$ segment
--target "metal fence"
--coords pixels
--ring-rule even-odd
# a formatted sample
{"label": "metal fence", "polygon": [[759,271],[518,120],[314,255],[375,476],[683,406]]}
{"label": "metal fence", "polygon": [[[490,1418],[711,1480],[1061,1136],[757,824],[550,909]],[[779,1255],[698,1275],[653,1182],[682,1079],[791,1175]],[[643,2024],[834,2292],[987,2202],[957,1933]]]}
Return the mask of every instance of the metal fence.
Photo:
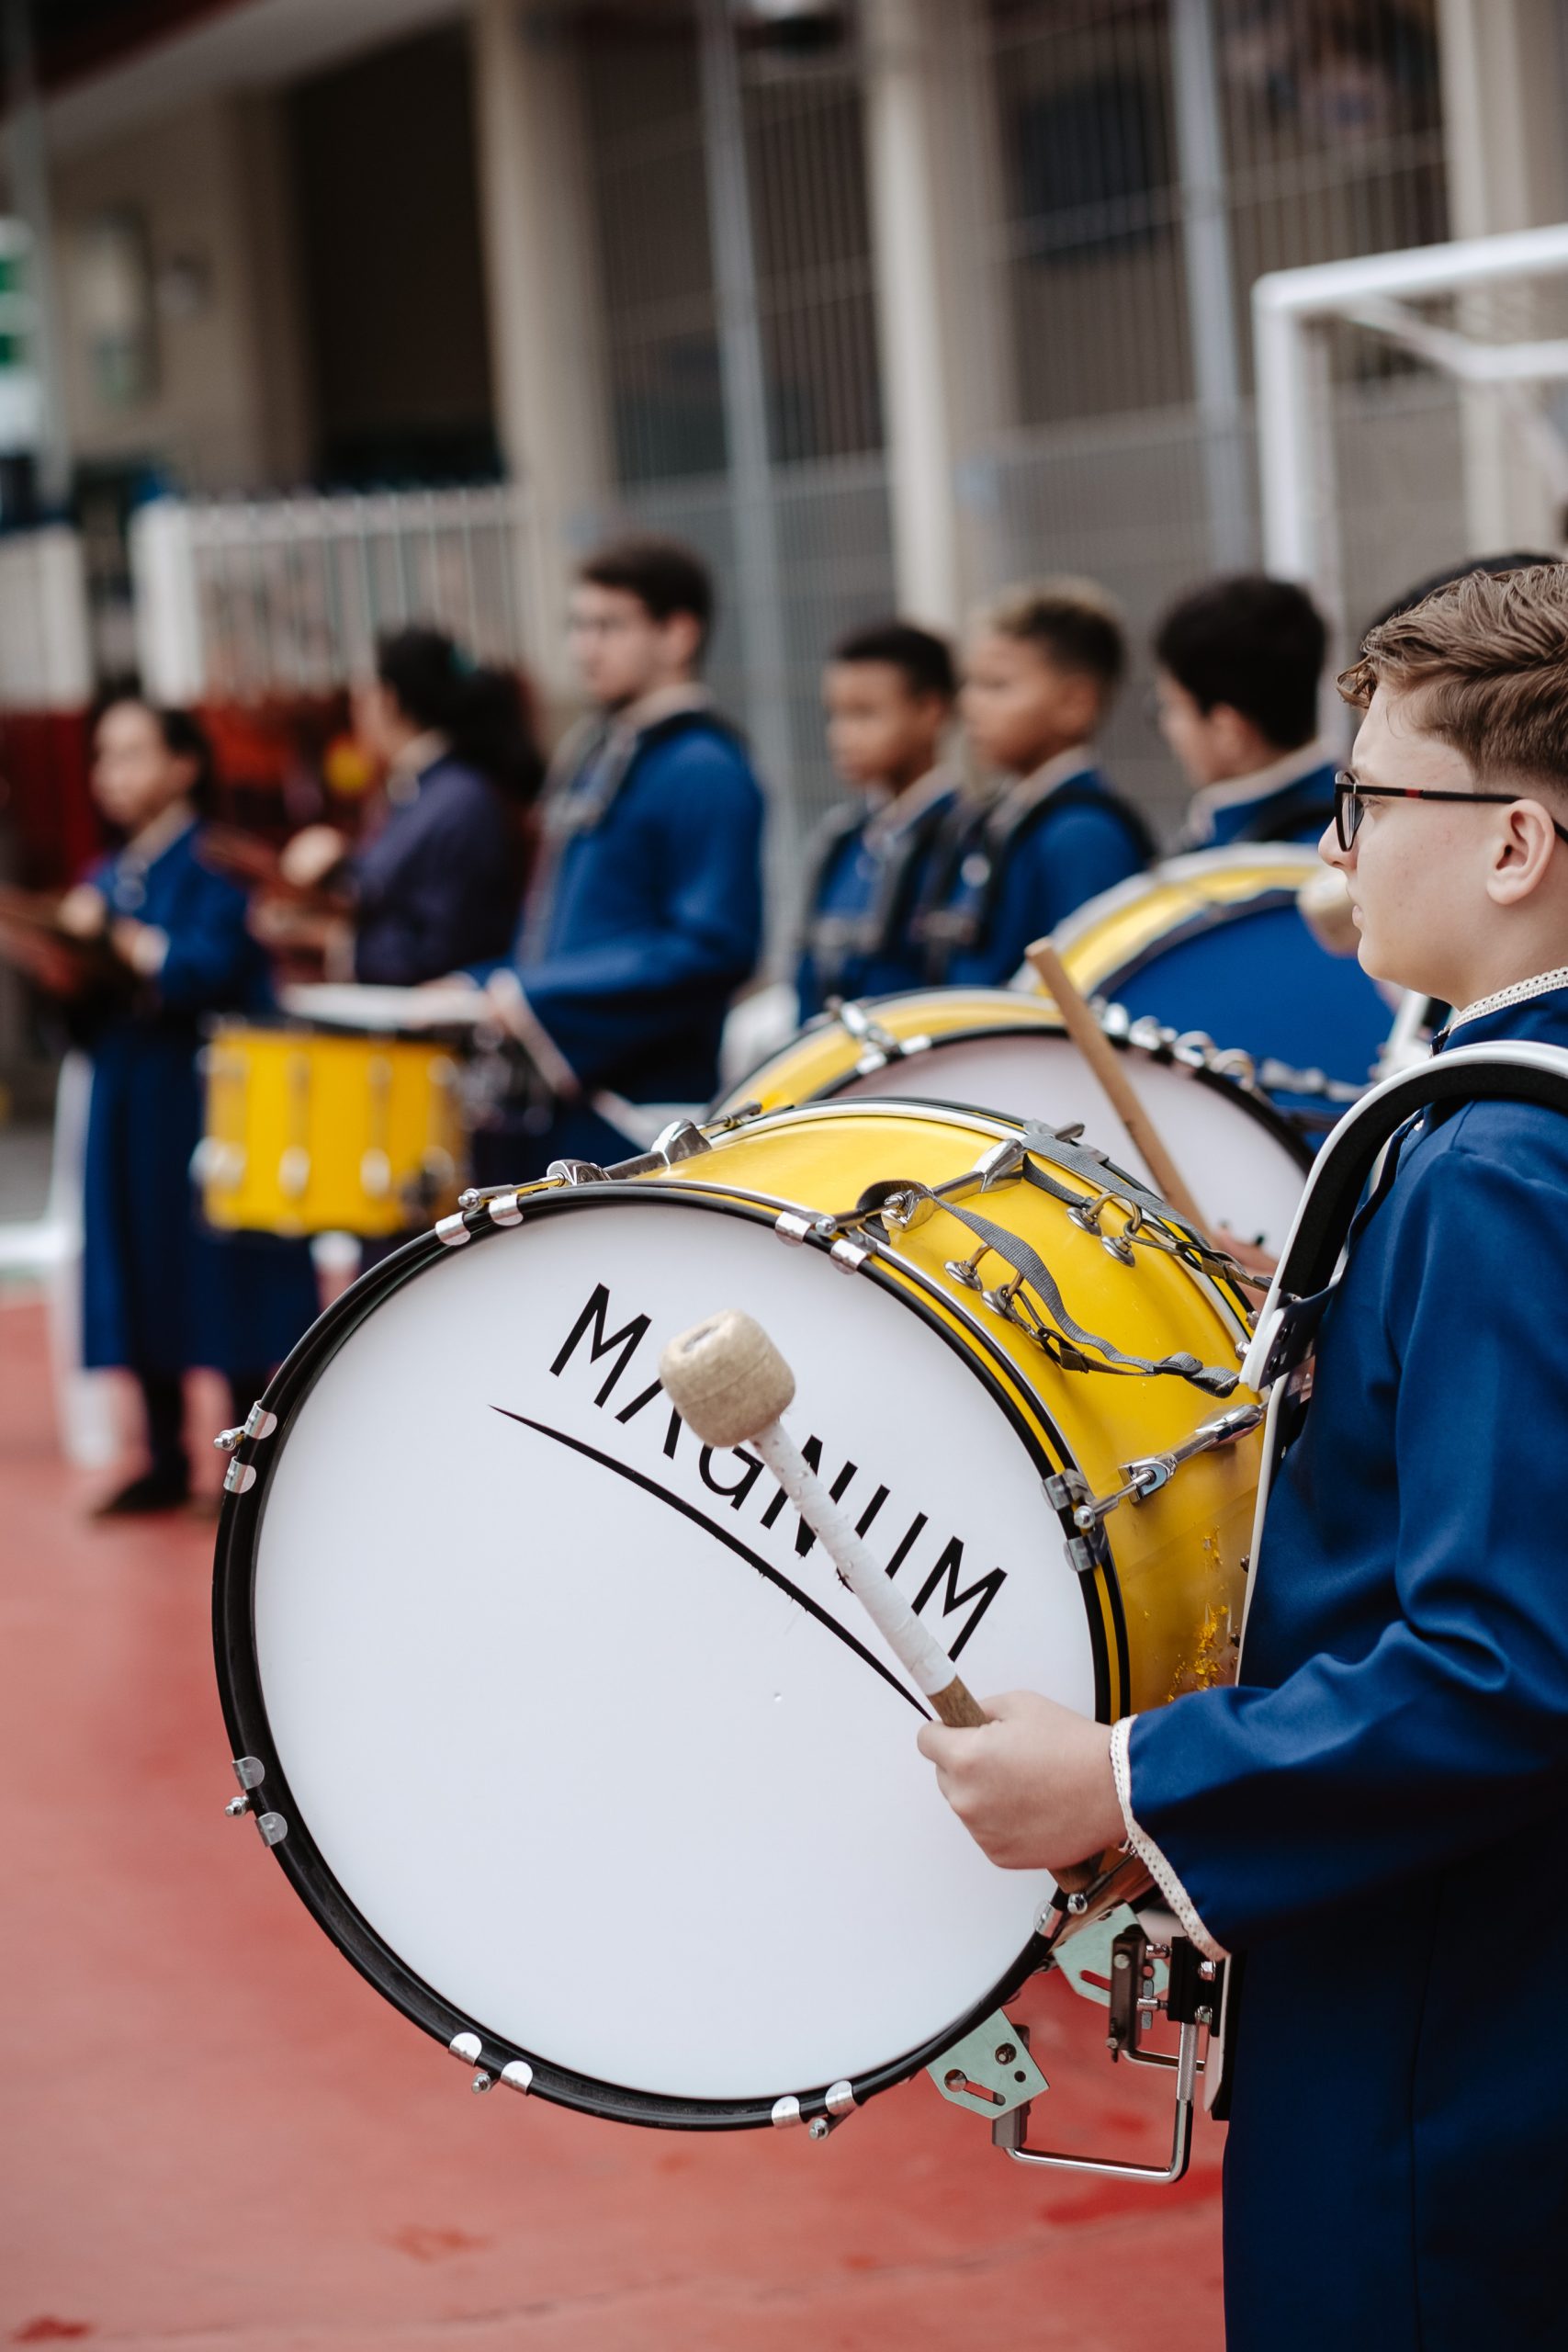
{"label": "metal fence", "polygon": [[527,500],[517,489],[499,489],[202,502],[160,501],[139,511],[130,530],[140,668],[152,691],[169,701],[254,701],[268,695],[325,694],[370,671],[377,634],[418,620],[446,628],[481,660],[513,665],[524,661],[541,618],[525,608]]}

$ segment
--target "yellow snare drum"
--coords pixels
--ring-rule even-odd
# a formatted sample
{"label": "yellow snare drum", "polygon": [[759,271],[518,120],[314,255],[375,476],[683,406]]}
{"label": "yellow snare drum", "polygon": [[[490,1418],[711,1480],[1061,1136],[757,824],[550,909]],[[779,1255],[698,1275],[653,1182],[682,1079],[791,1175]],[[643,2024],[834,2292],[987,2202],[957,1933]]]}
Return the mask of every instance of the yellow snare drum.
{"label": "yellow snare drum", "polygon": [[463,1152],[455,1062],[446,1046],[405,1038],[341,1035],[225,1022],[206,1051],[206,1131],[195,1162],[207,1218],[215,1227],[299,1235],[335,1229],[376,1239],[412,1229],[452,1203],[459,1182]]}

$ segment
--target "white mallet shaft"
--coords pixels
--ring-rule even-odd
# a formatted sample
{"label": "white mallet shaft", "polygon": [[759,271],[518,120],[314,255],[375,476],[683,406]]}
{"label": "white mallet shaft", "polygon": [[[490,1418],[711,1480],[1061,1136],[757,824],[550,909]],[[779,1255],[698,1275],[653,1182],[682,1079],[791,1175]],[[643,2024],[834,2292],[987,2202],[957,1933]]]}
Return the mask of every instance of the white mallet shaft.
{"label": "white mallet shaft", "polygon": [[[754,1446],[937,1714],[948,1726],[971,1729],[990,1720],[932,1637],[781,1423],[795,1396],[795,1379],[785,1360],[753,1317],[728,1309],[674,1338],[660,1355],[661,1384],[683,1419],[704,1443],[715,1447]],[[1068,1894],[1087,1892],[1113,1866],[1114,1857],[1105,1856],[1055,1871],[1057,1885]]]}
{"label": "white mallet shaft", "polygon": [[725,1448],[749,1442],[755,1448],[919,1690],[928,1697],[940,1719],[950,1725],[971,1728],[988,1721],[942,1649],[802,1453],[780,1419],[795,1396],[794,1378],[786,1363],[759,1325],[749,1316],[729,1309],[677,1336],[660,1355],[660,1377],[671,1400],[703,1443]]}

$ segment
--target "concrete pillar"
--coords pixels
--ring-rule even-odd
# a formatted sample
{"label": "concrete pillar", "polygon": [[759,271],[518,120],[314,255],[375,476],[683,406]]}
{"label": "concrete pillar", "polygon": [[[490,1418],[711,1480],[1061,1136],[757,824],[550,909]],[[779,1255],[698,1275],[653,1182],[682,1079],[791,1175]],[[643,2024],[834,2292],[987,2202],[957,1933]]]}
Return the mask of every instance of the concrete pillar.
{"label": "concrete pillar", "polygon": [[1195,395],[1201,435],[1211,561],[1219,571],[1241,569],[1250,559],[1252,539],[1247,484],[1250,455],[1243,437],[1242,384],[1226,190],[1226,173],[1212,0],[1172,0],[1170,24],[1175,131],[1182,204],[1182,238]]}
{"label": "concrete pillar", "polygon": [[[1558,0],[1438,0],[1438,23],[1450,234],[1462,239],[1544,225],[1568,218],[1568,160],[1561,132],[1564,84],[1564,38]],[[1555,548],[1563,538],[1560,501],[1505,401],[1485,391],[1466,395],[1462,403],[1468,551],[1480,554],[1526,543]],[[1460,322],[1468,333],[1518,332],[1519,291],[1512,287],[1500,298],[1480,289],[1465,297]],[[1560,283],[1545,297],[1529,330],[1546,336],[1568,331],[1568,310]]]}
{"label": "concrete pillar", "polygon": [[996,237],[1002,212],[1000,169],[986,44],[987,15],[976,0],[864,0],[863,14],[865,124],[881,377],[890,485],[897,589],[901,611],[932,627],[954,628],[972,593],[995,578],[988,550],[990,445],[1013,407],[1010,323]]}
{"label": "concrete pillar", "polygon": [[568,705],[574,695],[561,628],[571,559],[598,534],[610,503],[611,481],[594,236],[577,63],[570,30],[558,9],[535,10],[516,0],[475,0],[471,19],[480,218],[485,247],[499,434],[510,473],[525,495],[528,515],[520,559],[520,597],[531,666],[547,700]]}

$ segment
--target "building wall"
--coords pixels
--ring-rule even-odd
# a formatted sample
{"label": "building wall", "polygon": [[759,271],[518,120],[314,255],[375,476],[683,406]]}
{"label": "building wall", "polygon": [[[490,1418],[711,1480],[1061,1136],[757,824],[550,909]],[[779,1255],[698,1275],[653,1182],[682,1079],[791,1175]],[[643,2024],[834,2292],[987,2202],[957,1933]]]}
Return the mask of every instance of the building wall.
{"label": "building wall", "polygon": [[[73,458],[80,467],[153,469],[195,491],[226,491],[299,479],[307,462],[307,415],[297,293],[295,233],[274,102],[264,94],[213,95],[59,164],[53,178],[64,390]],[[145,283],[105,289],[101,224],[117,220],[144,248]],[[118,366],[105,352],[105,328],[117,321],[143,351],[134,366]]]}
{"label": "building wall", "polygon": [[298,85],[286,97],[288,143],[303,238],[305,301],[315,417],[315,471],[325,480],[471,478],[496,466],[490,349],[480,254],[469,51],[461,28],[446,28]]}

